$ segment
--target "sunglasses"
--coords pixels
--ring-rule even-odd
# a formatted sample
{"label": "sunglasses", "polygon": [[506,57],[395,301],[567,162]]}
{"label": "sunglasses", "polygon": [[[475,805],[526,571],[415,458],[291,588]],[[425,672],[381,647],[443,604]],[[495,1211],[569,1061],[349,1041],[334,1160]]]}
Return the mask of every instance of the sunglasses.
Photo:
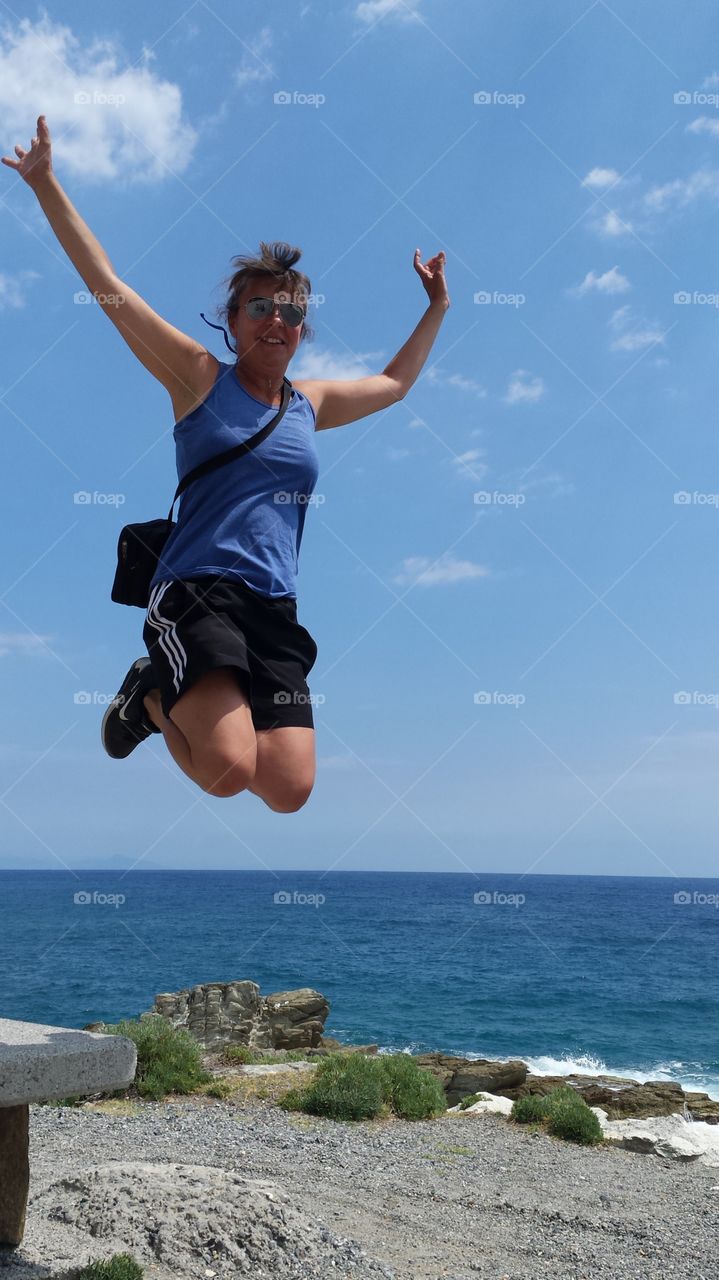
{"label": "sunglasses", "polygon": [[248,316],[254,320],[266,319],[274,314],[275,306],[279,307],[279,312],[282,319],[286,324],[293,328],[299,326],[305,318],[305,311],[299,304],[284,302],[277,303],[272,299],[265,297],[255,297],[243,305]]}

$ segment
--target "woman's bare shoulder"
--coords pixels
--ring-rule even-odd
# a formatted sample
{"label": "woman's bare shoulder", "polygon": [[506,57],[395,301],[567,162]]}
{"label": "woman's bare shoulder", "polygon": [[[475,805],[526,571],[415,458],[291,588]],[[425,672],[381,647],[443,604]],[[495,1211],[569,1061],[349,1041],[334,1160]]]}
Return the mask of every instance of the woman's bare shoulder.
{"label": "woman's bare shoulder", "polygon": [[189,366],[182,386],[175,389],[171,395],[176,424],[200,405],[206,399],[213,387],[222,364],[210,351],[204,350],[195,356]]}

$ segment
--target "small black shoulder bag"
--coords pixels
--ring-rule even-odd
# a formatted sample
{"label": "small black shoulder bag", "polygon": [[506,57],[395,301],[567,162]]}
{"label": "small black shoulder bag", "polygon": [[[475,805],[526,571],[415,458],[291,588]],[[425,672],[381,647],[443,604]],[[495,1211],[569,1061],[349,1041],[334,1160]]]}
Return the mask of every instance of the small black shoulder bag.
{"label": "small black shoulder bag", "polygon": [[158,567],[162,562],[162,552],[176,525],[173,516],[175,502],[193,481],[223,466],[253,449],[262,442],[279,423],[288,406],[292,390],[292,383],[285,377],[283,381],[282,403],[275,417],[249,439],[201,463],[184,476],[178,485],[167,518],[125,525],[121,531],[118,543],[117,566],[111,594],[112,600],[117,603],[147,608],[150,596],[150,583]]}

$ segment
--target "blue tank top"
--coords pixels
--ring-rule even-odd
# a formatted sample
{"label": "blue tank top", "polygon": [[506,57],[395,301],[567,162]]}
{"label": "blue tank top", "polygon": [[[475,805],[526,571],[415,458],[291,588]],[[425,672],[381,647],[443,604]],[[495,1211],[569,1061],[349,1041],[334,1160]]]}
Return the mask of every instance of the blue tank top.
{"label": "blue tank top", "polygon": [[[228,581],[239,580],[265,596],[295,598],[298,560],[308,502],[320,470],[315,441],[315,413],[308,399],[294,387],[286,413],[267,438],[249,453],[194,481],[180,498],[176,526],[165,547],[161,563],[151,583],[220,574]],[[278,410],[254,398],[241,386],[233,364],[220,363],[213,388],[203,402],[174,426],[178,478],[183,476],[197,465],[252,436],[275,416]]]}

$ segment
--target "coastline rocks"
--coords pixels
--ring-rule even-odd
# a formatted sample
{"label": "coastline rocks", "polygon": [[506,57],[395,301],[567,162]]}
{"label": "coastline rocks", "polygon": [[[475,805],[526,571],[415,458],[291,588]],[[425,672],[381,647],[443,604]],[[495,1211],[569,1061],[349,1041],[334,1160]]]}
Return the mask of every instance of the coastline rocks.
{"label": "coastline rocks", "polygon": [[719,1128],[704,1122],[688,1122],[681,1114],[645,1119],[608,1120],[602,1108],[592,1107],[601,1124],[604,1139],[627,1150],[685,1162],[693,1161],[714,1168],[719,1168]]}
{"label": "coastline rocks", "polygon": [[715,1125],[719,1124],[719,1102],[711,1099],[704,1093],[686,1093],[678,1083],[666,1081],[652,1081],[642,1084],[623,1077],[570,1075],[566,1076],[538,1076],[530,1073],[518,1087],[502,1088],[493,1090],[513,1100],[532,1094],[545,1095],[560,1085],[570,1085],[578,1091],[590,1107],[602,1107],[610,1120],[671,1116],[684,1111],[685,1103],[693,1118]]}
{"label": "coastline rocks", "polygon": [[469,1095],[480,1092],[511,1097],[510,1091],[522,1086],[527,1076],[527,1065],[520,1060],[500,1061],[466,1058],[438,1053],[426,1053],[414,1056],[418,1066],[431,1071],[441,1082],[445,1090],[449,1108]]}
{"label": "coastline rocks", "polygon": [[325,1021],[329,1012],[329,1003],[318,991],[307,988],[274,993],[261,997],[259,986],[250,980],[238,982],[201,984],[175,993],[160,993],[155,998],[153,1009],[140,1015],[142,1019],[160,1014],[175,1027],[187,1029],[207,1051],[218,1050],[229,1044],[240,1044],[256,1049],[300,1049],[320,1046]]}

